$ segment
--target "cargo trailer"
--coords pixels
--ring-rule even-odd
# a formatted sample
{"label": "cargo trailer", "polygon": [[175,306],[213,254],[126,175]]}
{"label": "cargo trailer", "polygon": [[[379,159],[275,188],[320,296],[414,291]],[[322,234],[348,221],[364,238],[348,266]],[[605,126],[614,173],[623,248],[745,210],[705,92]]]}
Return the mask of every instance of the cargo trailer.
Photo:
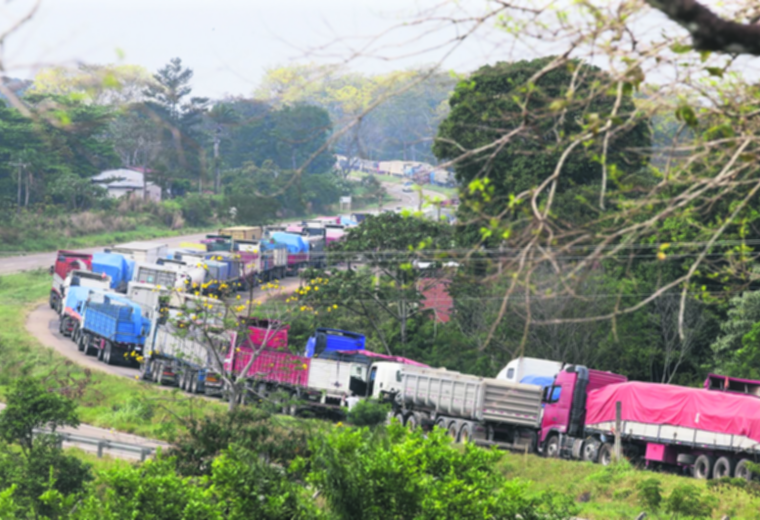
{"label": "cargo trailer", "polygon": [[105,250],[106,253],[115,253],[120,254],[136,262],[148,264],[156,263],[159,258],[165,258],[169,247],[165,244],[157,244],[152,242],[136,241],[110,247]]}

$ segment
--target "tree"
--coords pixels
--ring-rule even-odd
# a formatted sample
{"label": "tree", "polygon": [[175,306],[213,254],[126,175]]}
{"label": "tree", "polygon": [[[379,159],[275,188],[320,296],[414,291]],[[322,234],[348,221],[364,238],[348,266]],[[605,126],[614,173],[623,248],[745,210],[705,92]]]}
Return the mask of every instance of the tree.
{"label": "tree", "polygon": [[[0,415],[0,437],[6,443],[0,451],[0,483],[4,488],[16,484],[15,495],[38,515],[47,511],[47,506],[41,499],[43,493],[51,487],[63,495],[75,494],[83,491],[85,483],[92,478],[89,465],[74,456],[64,454],[59,446],[55,431],[64,426],[79,426],[75,401],[44,388],[42,382],[24,375],[15,381],[6,400],[6,406]],[[50,433],[37,434],[37,430],[46,430]]]}
{"label": "tree", "polygon": [[75,94],[94,104],[101,105],[121,106],[138,102],[142,99],[143,91],[153,80],[151,74],[143,67],[136,65],[102,65],[80,64],[76,69],[60,66],[46,68],[39,71],[35,76],[30,93],[49,95],[66,95]]}
{"label": "tree", "polygon": [[731,307],[728,311],[726,320],[721,323],[721,335],[712,343],[712,348],[715,358],[714,362],[717,370],[735,377],[752,377],[760,379],[760,371],[755,363],[760,357],[760,348],[755,340],[759,338],[760,322],[760,291],[748,291],[731,299]]}
{"label": "tree", "polygon": [[174,58],[154,75],[155,83],[148,85],[143,93],[145,99],[144,103],[151,113],[155,115],[161,123],[161,149],[160,162],[165,171],[164,185],[169,189],[174,179],[182,178],[197,179],[199,192],[202,191],[205,168],[203,137],[198,128],[208,107],[208,98],[191,96],[192,90],[190,85],[193,75],[193,70],[183,67],[181,58]]}
{"label": "tree", "polygon": [[[420,302],[424,288],[420,284],[425,278],[425,270],[414,265],[417,261],[442,258],[453,245],[450,226],[410,215],[384,213],[377,216],[368,216],[361,226],[349,230],[342,241],[329,252],[330,262],[362,260],[367,266],[359,269],[337,270],[329,274],[317,271],[311,274],[311,283],[297,293],[302,306],[328,312],[339,305],[366,319],[380,339],[387,353],[410,354],[406,351],[410,337],[409,329],[416,320],[423,319],[423,312]],[[389,317],[394,326],[391,330],[384,330],[383,325]],[[397,343],[396,352],[390,346]]]}

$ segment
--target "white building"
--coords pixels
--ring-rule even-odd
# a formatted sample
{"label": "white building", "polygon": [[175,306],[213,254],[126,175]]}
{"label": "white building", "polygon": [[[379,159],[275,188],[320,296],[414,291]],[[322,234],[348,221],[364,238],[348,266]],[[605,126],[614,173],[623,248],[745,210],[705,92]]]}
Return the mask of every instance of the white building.
{"label": "white building", "polygon": [[146,197],[157,202],[161,200],[161,188],[150,181],[144,187],[144,174],[138,171],[127,169],[116,169],[104,171],[92,178],[92,182],[99,184],[107,190],[109,197],[118,198],[125,196],[143,198],[143,193],[145,192]]}

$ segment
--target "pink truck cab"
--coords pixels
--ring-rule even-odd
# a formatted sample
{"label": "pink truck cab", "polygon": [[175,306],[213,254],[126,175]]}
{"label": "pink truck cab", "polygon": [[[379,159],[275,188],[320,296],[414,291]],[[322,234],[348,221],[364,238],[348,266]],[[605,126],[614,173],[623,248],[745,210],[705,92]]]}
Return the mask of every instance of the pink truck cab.
{"label": "pink truck cab", "polygon": [[586,401],[589,392],[613,384],[627,382],[627,377],[609,372],[590,369],[579,365],[571,365],[566,367],[558,373],[552,386],[546,388],[544,399],[544,407],[538,446],[539,451],[551,457],[566,456],[574,447],[573,443],[568,440],[583,436],[586,412]]}

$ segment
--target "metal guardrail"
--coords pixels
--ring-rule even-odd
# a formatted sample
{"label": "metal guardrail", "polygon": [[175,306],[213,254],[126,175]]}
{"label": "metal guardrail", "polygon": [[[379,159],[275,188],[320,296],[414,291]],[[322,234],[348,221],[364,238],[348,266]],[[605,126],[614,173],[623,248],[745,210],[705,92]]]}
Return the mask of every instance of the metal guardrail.
{"label": "metal guardrail", "polygon": [[35,435],[54,435],[58,437],[58,444],[60,448],[64,442],[94,446],[97,446],[97,454],[98,458],[102,458],[104,450],[116,450],[139,454],[142,462],[155,452],[155,448],[92,437],[62,432],[53,432],[49,430],[41,429],[34,429]]}

